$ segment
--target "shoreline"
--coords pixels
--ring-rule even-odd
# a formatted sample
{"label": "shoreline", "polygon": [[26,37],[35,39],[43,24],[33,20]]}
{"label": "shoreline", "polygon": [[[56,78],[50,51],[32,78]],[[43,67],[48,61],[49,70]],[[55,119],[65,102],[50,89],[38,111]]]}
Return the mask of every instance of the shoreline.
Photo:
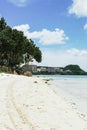
{"label": "shoreline", "polygon": [[[85,95],[87,94],[82,93],[86,91],[85,88],[86,90],[86,78],[85,80],[83,79],[84,80],[80,79],[71,79],[68,77],[69,78],[64,79],[66,78],[60,80],[56,80],[55,82],[55,78],[53,81],[50,81],[51,86],[54,91],[57,91],[55,92],[61,95],[59,96],[63,96],[64,99],[66,99],[66,101],[70,104],[81,113],[85,115],[87,119],[87,108],[86,110],[87,106],[87,102],[86,98],[87,99]],[[59,90],[59,93],[58,92]]]}
{"label": "shoreline", "polygon": [[1,107],[0,108],[0,129],[7,130],[16,130],[14,129],[21,130],[47,130],[86,130],[87,128],[87,121],[84,116],[79,113],[69,104],[68,104],[66,100],[64,100],[63,96],[60,95],[60,92],[56,93],[54,92],[56,92],[55,87],[53,91],[53,89],[51,89],[55,86],[52,85],[52,86],[45,80],[44,79],[46,78],[34,77],[30,77],[14,75],[6,74],[0,74],[0,106],[3,106]]}

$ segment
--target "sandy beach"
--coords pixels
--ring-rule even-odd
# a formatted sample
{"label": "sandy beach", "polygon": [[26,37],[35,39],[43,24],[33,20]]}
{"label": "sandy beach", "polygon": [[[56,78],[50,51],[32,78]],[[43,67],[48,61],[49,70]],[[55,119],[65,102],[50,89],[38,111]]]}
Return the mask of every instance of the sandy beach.
{"label": "sandy beach", "polygon": [[7,74],[0,74],[0,130],[87,130],[87,118],[79,112],[72,106],[75,104],[69,104],[60,94],[56,93],[56,90],[52,89],[52,88],[46,80],[46,79],[41,78],[37,77],[30,77],[22,76]]}

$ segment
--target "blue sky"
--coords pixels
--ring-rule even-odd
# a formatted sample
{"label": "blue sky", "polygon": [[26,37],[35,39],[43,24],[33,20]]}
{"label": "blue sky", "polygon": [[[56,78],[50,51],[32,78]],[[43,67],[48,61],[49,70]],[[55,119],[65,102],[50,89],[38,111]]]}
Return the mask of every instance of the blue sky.
{"label": "blue sky", "polygon": [[31,38],[35,42],[37,46],[39,46],[42,52],[43,56],[42,62],[38,65],[59,66],[63,66],[63,67],[69,64],[76,64],[80,65],[83,69],[87,71],[87,0],[1,0],[0,3],[0,17],[4,17],[5,18],[8,25],[19,30],[22,30],[27,38]]}

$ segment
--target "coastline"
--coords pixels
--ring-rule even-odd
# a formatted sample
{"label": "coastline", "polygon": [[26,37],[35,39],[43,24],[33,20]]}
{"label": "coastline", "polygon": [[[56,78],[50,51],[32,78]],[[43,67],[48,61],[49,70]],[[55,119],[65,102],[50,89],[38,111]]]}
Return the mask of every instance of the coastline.
{"label": "coastline", "polygon": [[59,90],[58,96],[60,94],[61,97],[62,95],[64,99],[76,109],[81,113],[87,118],[87,108],[86,110],[87,106],[87,76],[86,78],[81,76],[80,77],[78,76],[74,77],[73,75],[73,77],[69,76],[65,77],[63,77],[59,79],[59,78],[55,80],[55,77],[54,80],[50,81],[50,84],[52,84],[51,86],[54,91],[56,91],[56,94]]}
{"label": "coastline", "polygon": [[1,107],[0,108],[0,129],[7,130],[32,130],[86,130],[87,128],[87,121],[84,117],[84,115],[82,115],[73,108],[63,97],[58,90],[56,90],[54,86],[49,85],[46,79],[45,78],[35,77],[28,77],[15,75],[5,74],[0,74],[0,106],[3,106]]}

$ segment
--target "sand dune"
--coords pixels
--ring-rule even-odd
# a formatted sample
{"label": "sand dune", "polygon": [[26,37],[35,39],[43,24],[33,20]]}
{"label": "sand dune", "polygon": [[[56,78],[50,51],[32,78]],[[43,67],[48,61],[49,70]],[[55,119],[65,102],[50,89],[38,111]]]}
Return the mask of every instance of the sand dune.
{"label": "sand dune", "polygon": [[59,95],[55,93],[47,83],[43,79],[34,77],[29,77],[13,75],[5,74],[0,74],[0,130],[87,130],[87,121],[85,117],[78,112]]}

